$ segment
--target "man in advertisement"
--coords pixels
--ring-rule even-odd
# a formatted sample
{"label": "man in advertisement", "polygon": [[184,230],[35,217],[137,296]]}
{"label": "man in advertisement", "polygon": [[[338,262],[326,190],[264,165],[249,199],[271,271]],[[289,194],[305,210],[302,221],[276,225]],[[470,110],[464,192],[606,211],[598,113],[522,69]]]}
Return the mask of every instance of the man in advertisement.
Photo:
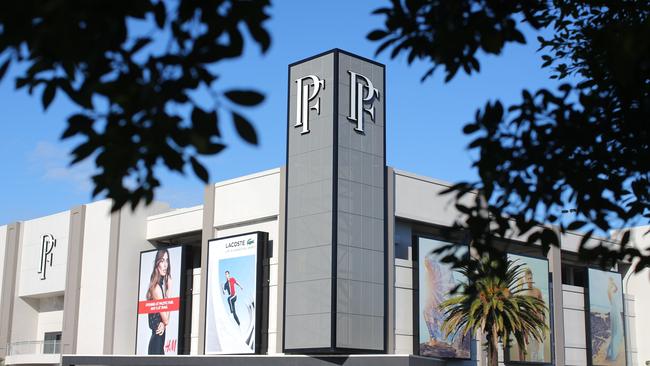
{"label": "man in advertisement", "polygon": [[240,326],[240,322],[236,312],[236,308],[235,304],[237,299],[236,288],[235,290],[235,285],[239,287],[242,291],[244,289],[235,278],[230,276],[230,273],[227,269],[225,272],[226,281],[224,284],[222,292],[225,296],[226,292],[228,295],[227,301],[229,305],[230,311],[234,319],[238,326]]}
{"label": "man in advertisement", "polygon": [[258,261],[258,253],[263,247],[258,245],[258,237],[263,237],[263,233],[256,232],[211,240],[208,244],[207,302],[206,307],[205,354],[237,354],[252,353],[256,351],[257,331],[256,333],[258,297],[262,295],[257,291]]}

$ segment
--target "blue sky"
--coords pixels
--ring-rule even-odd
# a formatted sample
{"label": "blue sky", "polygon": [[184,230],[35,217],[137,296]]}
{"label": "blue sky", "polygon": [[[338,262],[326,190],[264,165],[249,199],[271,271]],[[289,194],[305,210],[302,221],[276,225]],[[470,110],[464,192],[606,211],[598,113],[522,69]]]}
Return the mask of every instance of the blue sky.
{"label": "blue sky", "polygon": [[[501,56],[481,56],[481,72],[470,77],[461,74],[445,85],[441,71],[423,84],[420,80],[428,65],[420,63],[408,67],[404,56],[391,61],[386,53],[374,58],[377,44],[366,40],[365,35],[382,24],[383,17],[369,14],[377,7],[387,5],[388,1],[367,0],[343,1],[284,1],[274,1],[268,26],[272,36],[272,46],[266,55],[261,54],[258,47],[249,44],[243,58],[219,64],[214,70],[221,76],[217,86],[222,90],[239,87],[251,87],[264,92],[267,97],[263,105],[245,113],[256,125],[260,142],[258,147],[247,145],[238,138],[228,118],[221,118],[221,128],[228,148],[217,156],[204,159],[214,182],[283,165],[285,160],[287,64],[336,47],[382,62],[387,66],[387,161],[390,166],[452,182],[473,179],[477,176],[471,168],[472,158],[466,149],[469,139],[461,133],[462,126],[472,118],[477,108],[497,98],[507,103],[519,101],[522,88],[550,87],[555,84],[548,79],[549,71],[540,69],[541,61],[536,51],[537,44],[533,32],[525,32],[530,45],[509,45]],[[4,176],[0,184],[0,224],[33,218],[65,210],[90,201],[92,188],[89,178],[94,169],[94,162],[86,161],[72,168],[67,167],[69,153],[76,141],[60,142],[58,138],[64,129],[66,117],[75,111],[73,105],[59,94],[47,112],[43,112],[39,96],[29,96],[25,90],[14,91],[13,66],[0,84],[2,140],[0,147]],[[203,185],[189,170],[186,176],[168,173],[162,167],[159,171],[163,186],[157,193],[157,199],[168,202],[174,207],[184,207],[202,203]]]}

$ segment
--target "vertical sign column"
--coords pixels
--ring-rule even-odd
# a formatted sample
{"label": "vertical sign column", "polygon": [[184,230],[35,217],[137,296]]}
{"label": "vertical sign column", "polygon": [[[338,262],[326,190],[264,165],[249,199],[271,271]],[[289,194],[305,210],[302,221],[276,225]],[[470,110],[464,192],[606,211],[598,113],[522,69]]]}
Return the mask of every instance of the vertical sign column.
{"label": "vertical sign column", "polygon": [[337,198],[336,218],[337,236],[335,251],[337,255],[336,283],[336,348],[384,351],[385,331],[385,230],[385,123],[384,66],[379,64],[344,53],[338,53],[338,112],[336,121],[338,125],[336,194]]}
{"label": "vertical sign column", "polygon": [[336,50],[290,65],[289,72],[288,129],[286,203],[286,239],[284,348],[286,352],[344,352],[357,350],[382,352],[385,348],[385,223],[384,69],[382,65]]}
{"label": "vertical sign column", "polygon": [[333,117],[334,113],[334,53],[330,53],[289,66],[289,101],[288,122],[286,219],[285,310],[284,347],[287,352],[314,349],[329,349],[331,345],[332,298],[331,294],[332,282],[333,183],[334,175],[333,161],[334,153]]}

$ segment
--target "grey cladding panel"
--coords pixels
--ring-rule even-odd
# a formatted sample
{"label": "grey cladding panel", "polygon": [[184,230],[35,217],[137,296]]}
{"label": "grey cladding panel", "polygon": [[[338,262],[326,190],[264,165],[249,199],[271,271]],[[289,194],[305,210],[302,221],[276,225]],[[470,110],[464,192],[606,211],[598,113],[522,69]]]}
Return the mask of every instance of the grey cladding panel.
{"label": "grey cladding panel", "polygon": [[[334,55],[328,54],[291,67],[289,85],[289,100],[287,186],[286,272],[285,283],[285,332],[284,345],[285,349],[322,348],[330,346],[332,263],[333,172],[334,140],[333,120],[334,110],[334,87],[333,83]],[[307,91],[307,97],[314,97],[305,104],[308,117],[304,114],[298,115],[298,87],[296,80],[313,75],[324,82],[324,87],[317,88],[312,77],[301,81],[301,92]],[[295,127],[299,120],[303,125]],[[307,124],[309,132],[304,133]]]}
{"label": "grey cladding panel", "polygon": [[[339,60],[339,112],[337,116],[338,130],[338,148],[337,247],[337,307],[336,346],[346,348],[384,350],[385,262],[385,238],[384,231],[385,203],[384,174],[385,170],[384,141],[385,126],[384,115],[384,90],[383,67],[341,54]],[[357,108],[349,108],[353,103],[349,96],[354,92],[364,98],[373,94],[371,87],[377,90],[379,96],[364,103],[357,98]],[[363,118],[363,131],[356,130],[361,114]],[[363,104],[364,109],[359,116],[358,102]],[[357,121],[349,119],[356,113]],[[352,80],[354,74],[361,75]]]}
{"label": "grey cladding panel", "polygon": [[[333,50],[333,52],[295,65],[290,68],[287,174],[287,205],[284,349],[342,348],[384,350],[385,276],[385,215],[384,76],[383,67]],[[334,76],[335,53],[338,53],[338,74]],[[350,99],[353,92],[362,98]],[[321,84],[324,79],[324,89],[314,87]],[[355,130],[361,127],[361,116],[363,120],[363,131]],[[299,78],[301,85],[299,90],[296,82]],[[309,129],[305,129],[307,117]]]}

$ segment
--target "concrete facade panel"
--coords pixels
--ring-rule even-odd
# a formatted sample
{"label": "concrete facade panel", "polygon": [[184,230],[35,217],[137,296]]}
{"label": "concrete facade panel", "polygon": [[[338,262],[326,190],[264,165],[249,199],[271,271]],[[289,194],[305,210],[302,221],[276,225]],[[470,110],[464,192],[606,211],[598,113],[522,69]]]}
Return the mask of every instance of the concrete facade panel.
{"label": "concrete facade panel", "polygon": [[3,293],[2,286],[3,288],[4,272],[4,264],[6,256],[7,232],[7,226],[3,224],[0,228],[0,306],[2,305]]}
{"label": "concrete facade panel", "polygon": [[382,350],[384,337],[383,332],[384,321],[383,316],[372,316],[337,312],[337,347],[373,350]]}
{"label": "concrete facade panel", "polygon": [[332,170],[327,168],[332,166],[333,153],[331,147],[326,147],[324,148],[310,151],[292,156],[289,162],[289,170],[293,172],[302,172],[302,174],[292,174],[288,182],[290,188],[320,181],[331,179],[332,175]]}
{"label": "concrete facade panel", "polygon": [[215,185],[214,194],[214,227],[220,227],[232,224],[255,220],[260,218],[276,216],[279,214],[279,205],[280,169],[273,169],[266,171],[223,182]]}
{"label": "concrete facade panel", "polygon": [[337,278],[379,284],[383,289],[384,277],[383,265],[384,259],[384,253],[379,251],[363,249],[358,247],[344,246],[339,244],[337,251],[338,260],[337,265]]}
{"label": "concrete facade panel", "polygon": [[383,220],[344,212],[339,212],[339,220],[337,238],[339,245],[351,246],[364,249],[383,251]]}
{"label": "concrete facade panel", "polygon": [[384,289],[382,284],[371,283],[367,282],[344,279],[337,279],[337,312],[342,313],[357,314],[361,314],[379,317],[383,317],[384,314],[383,303],[372,302],[368,300],[382,297]]}
{"label": "concrete facade panel", "polygon": [[92,312],[80,312],[78,319],[78,335],[76,341],[76,348],[78,353],[89,354],[103,354],[104,340],[91,336],[97,332],[104,332],[105,326],[105,317],[96,314],[105,314],[107,307],[107,290],[105,285],[108,281],[108,264],[110,237],[111,213],[110,215],[111,204],[110,200],[105,200],[86,205],[83,235],[83,254],[81,266],[81,274],[79,298],[79,309],[87,308],[96,310]]}
{"label": "concrete facade panel", "polygon": [[[328,212],[292,218],[288,220],[287,231],[287,240],[292,242],[292,250],[300,249],[324,245],[330,245],[332,238],[331,222],[332,218],[332,214],[330,210]],[[310,240],[305,240],[306,237]]]}
{"label": "concrete facade panel", "polygon": [[162,214],[151,216],[147,218],[147,240],[150,240],[200,231],[202,229],[203,205],[188,208],[171,210]]}
{"label": "concrete facade panel", "polygon": [[395,288],[395,329],[396,335],[410,336],[411,347],[412,349],[413,323],[413,290],[404,288]]}
{"label": "concrete facade panel", "polygon": [[313,247],[295,250],[287,251],[287,273],[291,273],[291,277],[287,279],[287,284],[297,282],[318,280],[331,278],[331,245]]}
{"label": "concrete facade panel", "polygon": [[285,333],[285,345],[291,345],[294,349],[317,348],[328,347],[331,339],[330,331],[331,319],[331,313],[324,313],[301,315],[287,315],[285,318],[285,329],[292,329],[293,331]]}
{"label": "concrete facade panel", "polygon": [[[287,214],[289,219],[323,213],[332,211],[332,180],[328,179],[288,188]],[[289,251],[294,247],[288,246]]]}
{"label": "concrete facade panel", "polygon": [[[331,279],[320,279],[322,280],[304,281],[300,282],[286,283],[285,287],[286,297],[285,312],[286,316],[313,314],[328,313],[331,311]],[[303,327],[308,327],[312,324],[304,324]],[[295,331],[300,333],[300,330]]]}

